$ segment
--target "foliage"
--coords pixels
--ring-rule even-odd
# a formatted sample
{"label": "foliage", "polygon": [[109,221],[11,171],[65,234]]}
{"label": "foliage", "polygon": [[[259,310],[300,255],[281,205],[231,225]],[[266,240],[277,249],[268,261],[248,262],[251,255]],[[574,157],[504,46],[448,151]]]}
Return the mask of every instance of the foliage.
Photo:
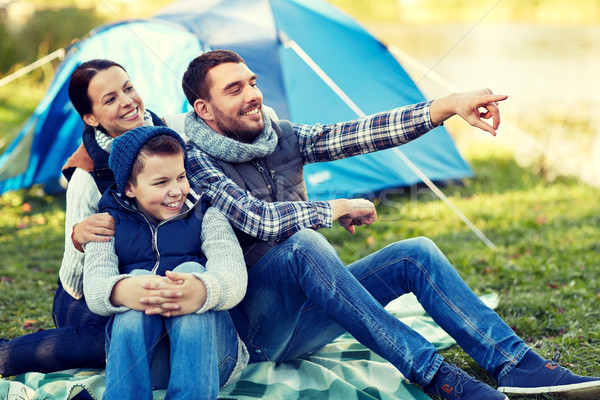
{"label": "foliage", "polygon": [[23,59],[23,50],[16,39],[15,41],[14,34],[8,28],[2,17],[0,17],[0,73],[9,69],[15,61]]}
{"label": "foliage", "polygon": [[[25,65],[34,61],[39,58],[56,50],[67,46],[75,40],[84,36],[92,29],[105,22],[105,18],[99,16],[92,10],[73,7],[51,9],[41,9],[36,11],[23,27],[18,27],[14,29],[9,29],[4,21],[0,26],[0,37],[2,45],[0,45],[0,73],[7,73],[13,64]],[[64,21],[69,23],[57,23],[57,21]]]}
{"label": "foliage", "polygon": [[[25,46],[36,50],[35,56],[38,55],[36,43],[41,47],[45,48],[46,52],[49,53],[57,49],[65,47],[72,43],[76,39],[83,37],[92,29],[105,21],[90,10],[68,7],[57,9],[44,9],[36,11],[30,20],[21,31],[22,38],[26,38]],[[57,24],[56,21],[69,21],[69,23],[61,24]]]}

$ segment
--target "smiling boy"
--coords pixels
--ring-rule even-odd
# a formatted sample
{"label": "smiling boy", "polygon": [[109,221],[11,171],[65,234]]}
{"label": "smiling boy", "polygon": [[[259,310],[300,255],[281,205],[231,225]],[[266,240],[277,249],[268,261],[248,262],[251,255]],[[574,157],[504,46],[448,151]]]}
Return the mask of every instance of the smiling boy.
{"label": "smiling boy", "polygon": [[[247,362],[247,353],[226,310],[236,305],[245,295],[247,275],[240,246],[227,220],[191,189],[187,177],[187,157],[184,142],[178,134],[165,127],[139,127],[115,139],[109,161],[116,183],[100,198],[99,209],[109,213],[115,219],[115,236],[106,242],[90,242],[85,247],[84,292],[90,310],[101,315],[113,315],[107,331],[106,399],[126,398],[151,399],[153,386],[167,390],[167,398],[188,399],[216,399],[220,387],[238,374]],[[149,303],[155,304],[155,298],[142,298],[139,309],[125,307],[112,296],[115,287],[130,277],[138,274],[153,274],[164,276],[164,282],[179,285],[180,290],[162,295],[169,301],[144,311]],[[166,334],[170,340],[170,360],[154,359],[155,347]],[[168,387],[151,380],[150,365],[163,372],[159,376],[168,376]]]}

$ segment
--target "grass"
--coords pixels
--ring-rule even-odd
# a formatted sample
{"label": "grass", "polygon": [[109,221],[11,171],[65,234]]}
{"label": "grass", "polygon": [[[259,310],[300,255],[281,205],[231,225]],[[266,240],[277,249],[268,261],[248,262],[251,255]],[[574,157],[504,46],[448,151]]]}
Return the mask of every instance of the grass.
{"label": "grass", "polygon": [[[325,232],[345,262],[351,262],[397,240],[422,235],[433,239],[456,267],[467,282],[479,295],[493,290],[501,295],[501,301],[497,311],[518,334],[545,356],[550,357],[558,350],[563,354],[562,362],[581,374],[600,375],[600,306],[600,281],[598,274],[600,251],[597,229],[600,224],[600,207],[597,190],[572,179],[560,178],[548,184],[542,176],[516,166],[510,153],[480,144],[464,152],[476,172],[476,178],[465,181],[463,185],[449,185],[443,189],[454,204],[466,214],[498,248],[494,251],[489,249],[442,203],[425,188],[417,187],[403,189],[404,193],[385,193],[376,201],[379,219],[373,226],[360,228],[353,237],[338,226]],[[53,327],[51,316],[52,298],[63,249],[64,196],[48,197],[36,188],[7,194],[0,197],[0,244],[3,266],[0,276],[0,337],[11,337]],[[456,346],[443,353],[452,361],[481,379],[490,377]]]}
{"label": "grass", "polygon": [[[413,193],[392,197],[378,206],[379,220],[373,226],[360,230],[352,240],[338,227],[327,234],[347,263],[395,240],[420,235],[428,236],[434,240],[473,289],[479,294],[494,290],[501,295],[501,301],[497,311],[514,330],[541,354],[550,357],[557,351],[562,352],[562,363],[582,374],[599,376],[600,341],[600,281],[598,274],[600,263],[600,243],[598,239],[599,214],[598,191],[575,180],[562,178],[549,183],[541,176],[517,166],[509,153],[479,145],[465,152],[476,173],[476,179],[466,181],[464,186],[451,186],[443,188],[454,204],[466,214],[497,246],[495,252],[489,249],[444,205],[424,189],[412,189]],[[457,346],[443,353],[450,360],[484,381],[493,381]]]}
{"label": "grass", "polygon": [[[497,311],[517,333],[542,354],[549,357],[557,350],[563,354],[562,363],[582,374],[600,376],[600,306],[600,282],[598,276],[600,265],[600,242],[597,237],[600,218],[599,192],[575,179],[560,178],[548,183],[543,176],[517,166],[510,152],[479,145],[463,152],[475,170],[476,178],[457,185],[445,186],[444,193],[498,246],[495,251],[490,250],[442,203],[426,189],[417,187],[386,193],[377,202],[379,219],[373,226],[360,228],[353,237],[338,227],[324,232],[335,246],[344,261],[351,262],[397,240],[422,235],[434,240],[473,289],[479,294],[494,291],[500,294],[501,301]],[[51,305],[63,248],[65,198],[61,196],[51,197],[34,188],[0,196],[0,254],[3,264],[0,270],[0,337],[10,338],[42,329],[53,328]],[[17,126],[29,116],[43,93],[41,86],[28,87],[28,83],[1,89],[0,94],[0,150]],[[443,352],[448,359],[482,380],[490,378],[457,346]],[[342,7],[361,1],[339,0],[333,2]]]}

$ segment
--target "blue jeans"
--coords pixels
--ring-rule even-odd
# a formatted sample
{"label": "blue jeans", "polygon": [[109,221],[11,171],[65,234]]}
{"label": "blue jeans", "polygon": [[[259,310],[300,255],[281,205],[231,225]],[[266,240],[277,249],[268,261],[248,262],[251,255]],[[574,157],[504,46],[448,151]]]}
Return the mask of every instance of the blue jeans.
{"label": "blue jeans", "polygon": [[91,312],[87,306],[84,298],[77,300],[67,293],[59,282],[54,298],[53,307],[53,316],[56,329],[50,329],[36,332],[9,340],[0,340],[0,375],[5,376],[11,376],[31,371],[46,373],[75,368],[103,368],[105,361],[105,328],[109,318],[100,316]]}
{"label": "blue jeans", "polygon": [[511,370],[529,348],[495,312],[484,304],[469,288],[434,243],[426,238],[416,238],[394,243],[346,267],[333,248],[321,234],[311,230],[304,230],[295,234],[271,250],[250,269],[248,290],[244,299],[232,313],[238,332],[248,346],[251,362],[270,360],[278,362],[310,355],[343,333],[349,332],[361,343],[393,364],[406,378],[423,386],[430,382],[441,364],[442,358],[431,343],[387,312],[383,307],[404,293],[412,292],[432,318],[480,365],[497,378]]}
{"label": "blue jeans", "polygon": [[[200,314],[190,314],[174,317],[164,317],[156,315],[147,315],[139,311],[131,310],[119,314],[115,314],[107,329],[107,345],[106,388],[103,399],[152,399],[152,389],[167,389],[166,399],[216,399],[220,388],[229,378],[237,360],[238,343],[237,332],[227,311],[210,311]],[[200,272],[205,270],[201,264],[191,262],[182,264],[173,270],[179,272]],[[156,349],[168,338],[170,351],[165,356],[154,357]],[[151,375],[151,369],[162,371],[162,376]],[[135,270],[134,274],[151,273],[148,271]],[[165,388],[161,382],[168,382]]]}

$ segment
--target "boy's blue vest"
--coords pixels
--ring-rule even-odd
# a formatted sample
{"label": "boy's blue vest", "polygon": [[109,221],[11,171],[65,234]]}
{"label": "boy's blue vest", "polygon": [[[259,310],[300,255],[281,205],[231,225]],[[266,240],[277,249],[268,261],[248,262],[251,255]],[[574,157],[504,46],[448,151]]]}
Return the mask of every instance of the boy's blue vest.
{"label": "boy's blue vest", "polygon": [[205,265],[206,259],[201,250],[201,233],[203,216],[210,203],[206,196],[198,196],[191,190],[187,200],[195,201],[191,208],[176,217],[163,221],[157,225],[150,222],[144,214],[132,207],[128,199],[118,196],[112,186],[102,197],[99,203],[99,212],[109,212],[115,220],[115,250],[119,260],[119,271],[124,274],[129,273],[135,269],[143,269],[151,271],[159,275],[165,275],[166,270],[172,270],[182,262],[193,261]]}

